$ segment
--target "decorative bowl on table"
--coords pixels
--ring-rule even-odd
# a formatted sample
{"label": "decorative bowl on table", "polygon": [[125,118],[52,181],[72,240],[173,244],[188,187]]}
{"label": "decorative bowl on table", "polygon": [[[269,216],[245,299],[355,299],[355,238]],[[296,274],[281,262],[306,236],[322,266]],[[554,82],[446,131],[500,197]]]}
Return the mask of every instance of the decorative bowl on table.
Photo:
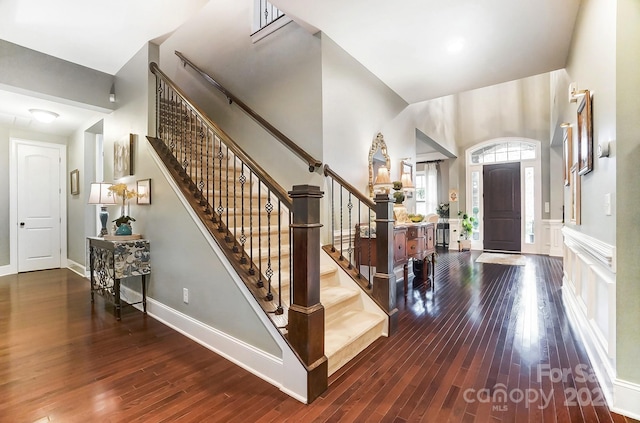
{"label": "decorative bowl on table", "polygon": [[418,223],[423,221],[424,217],[424,215],[418,214],[409,214],[409,220],[414,223]]}

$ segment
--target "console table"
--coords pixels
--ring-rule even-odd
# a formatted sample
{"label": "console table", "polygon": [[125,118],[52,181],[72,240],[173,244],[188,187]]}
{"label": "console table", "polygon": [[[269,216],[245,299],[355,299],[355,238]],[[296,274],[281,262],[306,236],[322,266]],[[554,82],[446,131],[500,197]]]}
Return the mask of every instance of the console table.
{"label": "console table", "polygon": [[[430,222],[423,222],[419,223],[394,225],[394,264],[394,268],[403,266],[404,289],[406,296],[408,287],[408,263],[412,260],[421,260],[423,264],[422,277],[420,281],[423,285],[429,278],[431,282],[431,289],[434,290],[435,236],[435,224]],[[376,241],[375,234],[369,231],[369,226],[357,225],[355,236],[355,260],[357,266],[366,265],[370,262],[374,262],[376,257]]]}
{"label": "console table", "polygon": [[143,239],[118,241],[106,240],[102,238],[90,237],[89,242],[90,275],[91,283],[91,302],[94,303],[94,296],[96,292],[114,305],[117,320],[121,320],[121,310],[123,306],[121,302],[120,291],[120,283],[122,279],[141,275],[141,283],[142,301],[131,303],[127,305],[142,304],[144,313],[146,314],[146,276],[151,272],[149,241]]}

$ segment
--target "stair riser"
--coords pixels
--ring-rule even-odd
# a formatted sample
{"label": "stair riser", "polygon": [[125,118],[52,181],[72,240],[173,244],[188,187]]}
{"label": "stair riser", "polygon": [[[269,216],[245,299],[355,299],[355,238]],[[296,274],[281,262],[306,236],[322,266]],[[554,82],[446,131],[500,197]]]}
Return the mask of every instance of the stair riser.
{"label": "stair riser", "polygon": [[328,374],[331,375],[355,357],[380,337],[383,329],[383,322],[378,323],[378,324],[359,336],[351,342],[331,355],[327,356],[328,360]]}

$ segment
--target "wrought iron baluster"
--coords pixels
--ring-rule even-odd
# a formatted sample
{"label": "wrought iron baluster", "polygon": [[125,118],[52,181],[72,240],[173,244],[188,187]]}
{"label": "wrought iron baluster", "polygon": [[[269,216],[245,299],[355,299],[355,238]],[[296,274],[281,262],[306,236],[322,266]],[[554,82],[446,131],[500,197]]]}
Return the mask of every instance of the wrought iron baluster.
{"label": "wrought iron baluster", "polygon": [[275,313],[277,315],[283,314],[282,299],[282,253],[281,226],[281,222],[282,218],[281,211],[281,202],[282,201],[278,200],[278,214],[277,212],[278,223],[277,228],[278,226],[278,304]]}
{"label": "wrought iron baluster", "polygon": [[331,238],[332,240],[331,245],[332,243],[331,251],[334,252],[336,251],[335,244],[335,204],[334,200],[335,182],[334,178],[331,178]]}
{"label": "wrought iron baluster", "polygon": [[256,285],[261,288],[264,287],[264,282],[262,279],[263,274],[262,269],[262,239],[261,214],[262,216],[261,209],[261,205],[262,201],[261,194],[261,188],[262,184],[258,181],[258,267],[259,279]]}
{"label": "wrought iron baluster", "polygon": [[219,202],[217,211],[219,220],[218,223],[218,232],[224,232],[223,223],[223,215],[224,209],[222,201],[222,166],[224,155],[222,151],[222,141],[218,138],[219,149],[218,154],[219,168],[218,166],[219,178],[219,187],[218,196]]}
{"label": "wrought iron baluster", "polygon": [[[237,205],[237,200],[236,189],[237,183],[236,179],[237,169],[237,159],[234,159],[233,168],[233,211],[234,209],[233,218],[233,235],[234,239],[237,239],[237,216],[238,212]],[[233,249],[234,253],[238,253],[239,251],[237,244],[234,244]],[[241,214],[245,211],[241,210]]]}
{"label": "wrought iron baluster", "polygon": [[[229,231],[229,216],[230,212],[229,205],[229,165],[230,165],[229,161],[230,159],[228,146],[224,146],[226,147],[226,174],[225,181],[226,189],[225,187],[226,207],[226,219],[225,226],[226,224],[226,229],[225,242],[231,242]],[[234,159],[235,162],[235,156]]]}
{"label": "wrought iron baluster", "polygon": [[[255,273],[253,255],[253,239],[254,235],[253,230],[253,213],[251,213],[249,219],[249,236],[250,244],[249,248],[250,254],[250,266],[249,273],[254,276]],[[253,184],[253,173],[251,170],[249,173],[249,189],[252,190]],[[253,195],[250,195],[249,200],[249,209],[253,210],[254,206],[253,201]]]}
{"label": "wrought iron baluster", "polygon": [[267,213],[267,267],[265,275],[267,279],[268,287],[268,292],[266,298],[268,301],[272,301],[273,297],[271,284],[271,280],[273,273],[271,259],[271,214],[273,210],[273,206],[271,202],[271,192],[272,191],[268,190],[267,202],[265,206],[265,210]]}
{"label": "wrought iron baluster", "polygon": [[[246,236],[245,231],[245,221],[244,204],[245,194],[244,190],[246,179],[244,172],[245,163],[242,163],[241,168],[241,174],[239,178],[240,183],[241,195],[241,207],[242,211],[241,222],[241,230],[240,241],[242,254],[241,261],[242,264],[246,264],[247,261],[245,249]],[[251,220],[252,211],[253,209],[249,208],[249,214]]]}
{"label": "wrought iron baluster", "polygon": [[343,189],[341,185],[340,188],[340,255],[339,260],[341,261],[345,258],[343,254],[343,246],[344,242],[343,233]]}
{"label": "wrought iron baluster", "polygon": [[352,199],[352,195],[350,191],[346,191],[348,192],[348,202],[347,206],[348,210],[348,223],[349,227],[348,232],[349,237],[348,240],[348,252],[349,256],[348,263],[348,268],[351,269],[352,267],[353,258],[352,237],[351,239],[352,231],[352,212],[353,206]]}

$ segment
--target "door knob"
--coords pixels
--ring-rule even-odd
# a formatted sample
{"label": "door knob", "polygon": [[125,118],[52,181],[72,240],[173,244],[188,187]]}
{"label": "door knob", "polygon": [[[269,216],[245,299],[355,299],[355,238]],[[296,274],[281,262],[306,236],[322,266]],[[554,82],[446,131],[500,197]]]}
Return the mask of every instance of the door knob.
{"label": "door knob", "polygon": [[25,222],[20,222],[20,226],[23,227],[25,226]]}

